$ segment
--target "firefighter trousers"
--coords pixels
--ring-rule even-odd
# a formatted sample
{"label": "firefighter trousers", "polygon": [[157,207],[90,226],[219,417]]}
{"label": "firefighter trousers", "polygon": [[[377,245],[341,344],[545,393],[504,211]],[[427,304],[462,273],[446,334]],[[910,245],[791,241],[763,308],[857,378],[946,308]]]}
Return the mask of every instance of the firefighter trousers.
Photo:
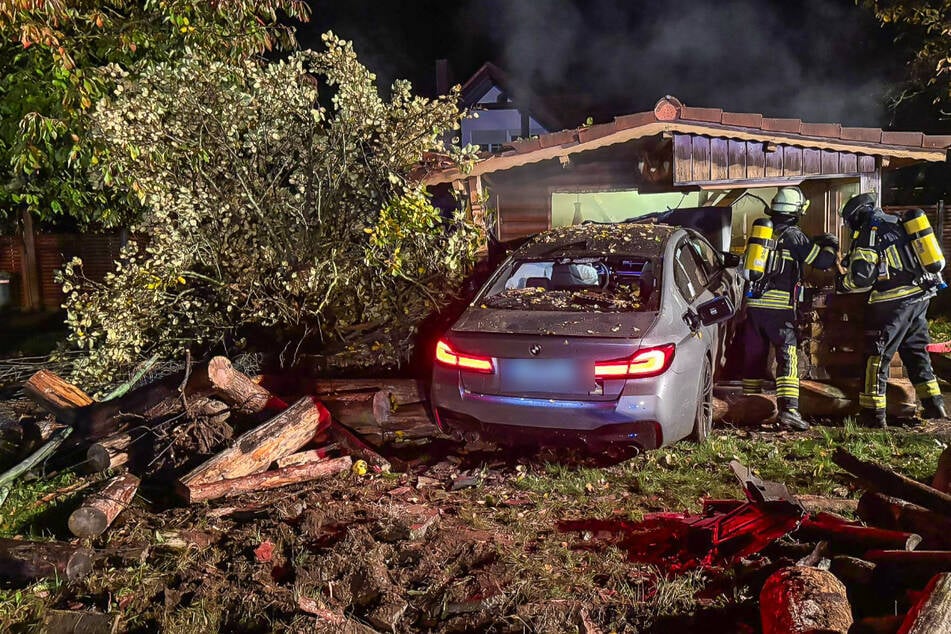
{"label": "firefighter trousers", "polygon": [[897,351],[922,404],[942,404],[942,399],[926,347],[930,342],[926,314],[930,302],[926,299],[903,304],[897,301],[870,304],[864,385],[859,401],[864,415],[881,422],[885,420],[886,408],[886,390],[890,361]]}
{"label": "firefighter trousers", "polygon": [[798,409],[799,387],[797,356],[797,341],[795,327],[795,312],[794,308],[782,309],[748,307],[743,339],[744,355],[743,393],[750,394],[762,392],[764,381],[769,378],[768,353],[771,345],[774,349],[777,366],[775,378],[778,408],[782,411]]}

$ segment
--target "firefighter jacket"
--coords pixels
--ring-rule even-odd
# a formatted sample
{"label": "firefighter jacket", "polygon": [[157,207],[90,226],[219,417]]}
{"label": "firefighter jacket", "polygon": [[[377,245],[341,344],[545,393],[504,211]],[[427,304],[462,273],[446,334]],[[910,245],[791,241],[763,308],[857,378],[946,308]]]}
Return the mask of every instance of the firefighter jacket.
{"label": "firefighter jacket", "polygon": [[869,304],[897,301],[904,303],[913,302],[930,297],[931,293],[927,292],[920,284],[922,271],[910,251],[910,239],[897,217],[876,209],[864,226],[853,232],[852,243],[846,262],[847,272],[841,284],[847,292],[861,292],[871,290]]}
{"label": "firefighter jacket", "polygon": [[777,243],[774,266],[764,281],[761,294],[747,298],[747,306],[756,308],[787,309],[795,308],[797,288],[802,278],[802,267],[805,263],[821,270],[830,268],[835,263],[837,255],[836,249],[831,246],[822,246],[806,236],[796,223],[797,219],[789,216],[776,215],[773,219],[774,225],[773,231]]}

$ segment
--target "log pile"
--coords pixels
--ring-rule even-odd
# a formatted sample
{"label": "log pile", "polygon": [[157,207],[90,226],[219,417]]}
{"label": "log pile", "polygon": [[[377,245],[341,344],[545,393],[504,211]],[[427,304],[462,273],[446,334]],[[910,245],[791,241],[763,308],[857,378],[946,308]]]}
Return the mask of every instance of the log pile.
{"label": "log pile", "polygon": [[357,476],[389,471],[394,464],[379,453],[382,446],[440,435],[430,416],[422,384],[411,380],[298,381],[292,386],[285,380],[280,395],[268,387],[267,377],[252,378],[237,370],[226,357],[216,357],[137,388],[116,390],[112,399],[97,402],[81,389],[46,369],[35,373],[24,385],[25,394],[49,415],[45,420],[23,420],[17,434],[4,434],[3,441],[21,445],[9,454],[27,456],[0,481],[0,498],[5,497],[10,482],[40,464],[60,461],[62,467],[79,469],[104,476],[73,509],[66,524],[78,543],[0,539],[0,582],[19,584],[54,575],[74,581],[91,571],[98,554],[89,548],[125,515],[139,513],[143,504],[135,500],[140,484],[166,490],[182,504],[193,504],[305,483],[314,483],[352,471]]}
{"label": "log pile", "polygon": [[797,530],[790,535],[805,547],[817,543],[823,554],[809,561],[805,558],[796,565],[783,567],[768,578],[760,595],[763,632],[853,632],[898,633],[951,631],[951,495],[871,462],[862,460],[840,448],[833,455],[834,463],[853,476],[863,492],[854,511],[860,521],[848,522],[834,514],[822,512],[806,515]]}

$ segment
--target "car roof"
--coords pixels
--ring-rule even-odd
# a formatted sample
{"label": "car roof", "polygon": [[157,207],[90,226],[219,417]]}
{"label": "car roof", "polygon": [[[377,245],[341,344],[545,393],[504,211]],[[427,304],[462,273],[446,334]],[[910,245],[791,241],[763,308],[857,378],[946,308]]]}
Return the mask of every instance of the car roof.
{"label": "car roof", "polygon": [[518,258],[537,258],[568,254],[575,255],[613,253],[620,253],[633,255],[656,256],[660,255],[668,239],[683,228],[663,224],[630,222],[626,223],[608,224],[592,223],[555,228],[536,236],[530,241],[515,251],[514,256]]}

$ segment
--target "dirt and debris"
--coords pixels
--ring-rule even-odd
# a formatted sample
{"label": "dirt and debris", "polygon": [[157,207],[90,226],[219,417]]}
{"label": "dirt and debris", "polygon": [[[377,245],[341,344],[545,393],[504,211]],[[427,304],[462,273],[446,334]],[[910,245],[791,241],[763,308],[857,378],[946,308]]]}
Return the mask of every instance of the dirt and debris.
{"label": "dirt and debris", "polygon": [[[125,631],[351,631],[356,632],[559,631],[768,631],[758,600],[762,588],[809,584],[818,592],[843,587],[852,620],[863,625],[898,612],[933,617],[944,585],[934,582],[927,605],[908,593],[924,591],[936,574],[951,570],[951,552],[933,527],[949,521],[941,491],[860,466],[855,483],[839,475],[840,497],[866,488],[860,500],[798,496],[737,463],[733,467],[746,501],[705,496],[700,512],[673,512],[664,491],[652,493],[639,469],[692,470],[669,450],[613,467],[621,479],[605,480],[596,459],[564,450],[528,455],[482,443],[464,443],[436,434],[422,444],[406,442],[398,435],[365,432],[336,435],[314,389],[264,377],[213,388],[177,377],[166,395],[152,390],[152,401],[212,399],[228,405],[227,432],[206,437],[203,451],[193,434],[221,410],[199,415],[182,408],[161,409],[159,420],[125,416],[116,430],[108,417],[94,419],[111,434],[84,442],[79,431],[45,465],[47,475],[77,471],[80,475],[43,494],[55,503],[23,528],[43,526],[44,539],[23,533],[4,556],[43,562],[13,578],[6,563],[0,588],[28,588],[45,609],[32,624],[65,610]],[[151,455],[172,453],[165,443],[195,443],[157,471],[146,461],[128,460],[101,473],[82,475],[85,446],[152,424],[165,426],[168,436],[147,435]],[[125,472],[141,477],[142,485],[132,503],[123,503],[104,532],[82,540],[70,535],[67,517]],[[180,485],[197,473],[196,487],[239,487],[235,494],[192,504]],[[701,449],[721,463],[702,462],[708,471],[726,472],[732,449],[716,449],[724,434]],[[289,476],[348,457],[349,467],[313,477]],[[772,431],[734,430],[765,447],[784,435]],[[387,393],[403,395],[396,411],[425,390],[389,383]],[[544,481],[564,476],[575,498],[558,495]],[[632,515],[626,502],[636,495],[647,504],[648,513]],[[14,621],[0,610],[0,625],[29,627],[30,617]],[[108,409],[92,402],[74,421]],[[68,582],[46,576],[59,569],[72,571]],[[854,467],[845,454],[828,451],[836,463]],[[836,516],[831,509],[855,512],[863,522]],[[796,565],[824,572],[792,575]],[[228,404],[238,384],[241,405]],[[829,603],[841,617],[842,596]],[[806,589],[790,601],[812,601]],[[270,478],[273,490],[259,487],[261,477]]]}

